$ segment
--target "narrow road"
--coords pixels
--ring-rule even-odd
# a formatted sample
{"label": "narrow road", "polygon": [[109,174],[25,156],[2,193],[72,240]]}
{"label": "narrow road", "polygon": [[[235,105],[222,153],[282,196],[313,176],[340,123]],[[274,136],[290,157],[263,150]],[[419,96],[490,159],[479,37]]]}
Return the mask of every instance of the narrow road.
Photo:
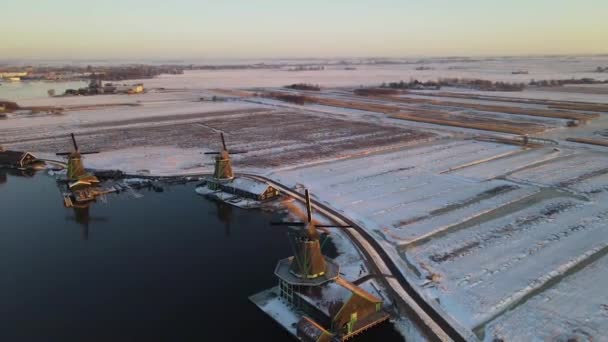
{"label": "narrow road", "polygon": [[[402,313],[408,313],[423,328],[430,339],[438,341],[473,341],[477,340],[474,334],[460,331],[421,296],[404,276],[396,265],[376,240],[362,227],[336,211],[320,202],[312,199],[312,204],[315,210],[339,224],[349,225],[354,228],[343,230],[364,255],[372,269],[372,273],[380,275],[391,275],[391,277],[381,276],[377,278],[389,291],[393,300]],[[288,195],[301,202],[305,202],[304,196],[290,188],[271,179],[258,175],[241,173],[242,176],[266,182]]]}

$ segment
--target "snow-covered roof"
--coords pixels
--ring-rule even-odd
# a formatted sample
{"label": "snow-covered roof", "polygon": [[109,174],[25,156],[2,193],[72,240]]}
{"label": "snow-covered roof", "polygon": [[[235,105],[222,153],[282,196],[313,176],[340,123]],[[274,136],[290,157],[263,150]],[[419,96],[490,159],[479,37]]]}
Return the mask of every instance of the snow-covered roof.
{"label": "snow-covered roof", "polygon": [[230,186],[237,189],[251,193],[260,195],[264,193],[268,189],[269,185],[267,183],[254,180],[247,178],[237,177],[230,182],[229,185]]}
{"label": "snow-covered roof", "polygon": [[300,293],[300,297],[310,304],[318,309],[330,318],[336,315],[343,306],[353,295],[357,295],[370,302],[375,303],[379,303],[383,301],[365,290],[351,283],[340,277],[338,277],[335,281],[327,283],[320,287],[320,291],[311,291],[304,293]]}
{"label": "snow-covered roof", "polygon": [[320,291],[312,291],[308,293],[299,293],[300,297],[311,305],[319,310],[329,317],[331,317],[337,313],[340,309],[348,300],[352,296],[352,292],[348,289],[334,282],[329,282],[320,287]]}

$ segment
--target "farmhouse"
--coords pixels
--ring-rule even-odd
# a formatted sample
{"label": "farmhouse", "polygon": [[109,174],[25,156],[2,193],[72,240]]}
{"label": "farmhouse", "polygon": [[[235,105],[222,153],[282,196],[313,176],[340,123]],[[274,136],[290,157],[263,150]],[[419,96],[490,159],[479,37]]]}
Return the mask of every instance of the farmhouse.
{"label": "farmhouse", "polygon": [[144,85],[141,83],[129,85],[123,84],[119,84],[107,83],[101,88],[104,94],[140,94],[144,92]]}
{"label": "farmhouse", "polygon": [[28,152],[13,151],[5,150],[0,146],[0,167],[6,167],[22,169],[31,169],[40,167],[44,165],[44,162],[39,160],[32,154]]}
{"label": "farmhouse", "polygon": [[383,301],[359,287],[338,276],[332,281],[327,282],[319,286],[286,286],[283,282],[280,292],[281,297],[304,313],[297,326],[297,335],[300,340],[314,342],[321,341],[346,340],[359,333],[387,320],[390,316],[382,309]]}

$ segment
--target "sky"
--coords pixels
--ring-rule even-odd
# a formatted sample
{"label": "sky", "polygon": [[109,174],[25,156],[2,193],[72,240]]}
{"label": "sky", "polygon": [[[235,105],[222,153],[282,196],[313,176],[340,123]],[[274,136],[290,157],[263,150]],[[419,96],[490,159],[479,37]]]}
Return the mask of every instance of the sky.
{"label": "sky", "polygon": [[145,58],[156,59],[286,58],[311,57],[377,57],[507,55],[582,54],[608,54],[608,1],[604,0],[170,0],[111,0],[97,1],[75,0],[2,0],[0,15],[0,59],[90,58],[111,59]]}

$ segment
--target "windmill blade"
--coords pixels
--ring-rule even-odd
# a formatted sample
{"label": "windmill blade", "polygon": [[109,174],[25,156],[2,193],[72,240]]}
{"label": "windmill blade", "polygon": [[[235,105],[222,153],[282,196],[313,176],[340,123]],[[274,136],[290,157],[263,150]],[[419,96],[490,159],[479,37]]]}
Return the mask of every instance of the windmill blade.
{"label": "windmill blade", "polygon": [[270,225],[273,226],[306,226],[306,223],[304,222],[286,222],[283,221],[279,222],[271,222]]}
{"label": "windmill blade", "polygon": [[309,191],[308,189],[305,189],[306,208],[307,212],[307,222],[312,222],[312,210],[310,198]]}
{"label": "windmill blade", "polygon": [[55,154],[58,156],[67,156],[73,153],[71,152],[60,152]]}
{"label": "windmill blade", "polygon": [[217,155],[221,154],[221,152],[204,152],[205,155]]}
{"label": "windmill blade", "polygon": [[315,227],[320,228],[335,228],[342,229],[353,228],[352,226],[346,225],[315,225]]}
{"label": "windmill blade", "polygon": [[225,141],[224,134],[222,133],[220,133],[222,144],[223,150],[226,151],[227,151],[227,149]]}
{"label": "windmill blade", "polygon": [[293,216],[293,220],[296,222],[307,222],[307,215],[304,208],[298,204],[294,202],[288,201],[283,201],[283,204],[288,211],[291,216]]}
{"label": "windmill blade", "polygon": [[101,152],[97,151],[88,151],[86,152],[80,152],[81,155],[93,154],[97,154]]}
{"label": "windmill blade", "polygon": [[248,151],[230,151],[230,154],[243,154],[248,153]]}
{"label": "windmill blade", "polygon": [[74,133],[70,133],[71,138],[73,143],[74,149],[76,151],[78,151],[78,147],[75,137]]}

